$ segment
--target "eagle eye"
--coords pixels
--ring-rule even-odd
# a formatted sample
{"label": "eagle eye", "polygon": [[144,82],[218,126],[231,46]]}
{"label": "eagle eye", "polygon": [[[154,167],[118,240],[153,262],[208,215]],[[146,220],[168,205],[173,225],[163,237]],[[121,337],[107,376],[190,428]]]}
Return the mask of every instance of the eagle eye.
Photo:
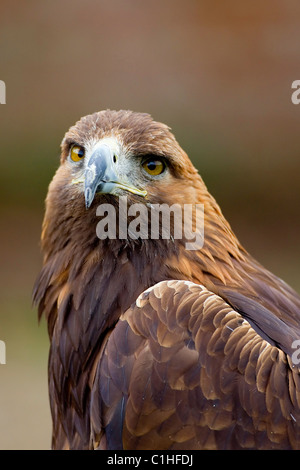
{"label": "eagle eye", "polygon": [[73,145],[70,152],[70,157],[72,161],[77,162],[83,159],[85,155],[85,149],[82,147],[78,145]]}
{"label": "eagle eye", "polygon": [[152,176],[156,176],[162,174],[166,167],[164,161],[159,158],[155,157],[149,157],[143,161],[142,164],[143,169],[150,175]]}

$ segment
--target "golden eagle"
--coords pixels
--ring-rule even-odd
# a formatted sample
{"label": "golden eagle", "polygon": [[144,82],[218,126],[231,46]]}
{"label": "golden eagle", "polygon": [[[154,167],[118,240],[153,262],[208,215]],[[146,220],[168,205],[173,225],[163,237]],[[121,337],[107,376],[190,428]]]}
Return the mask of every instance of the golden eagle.
{"label": "golden eagle", "polygon": [[[50,340],[49,369],[49,392],[53,425],[52,448],[60,449],[300,449],[300,382],[296,344],[300,337],[300,297],[286,284],[255,261],[240,244],[193,165],[167,126],[153,120],[149,114],[121,111],[104,110],[81,118],[66,134],[62,142],[60,165],[49,187],[41,238],[43,266],[35,285],[34,300],[47,321]],[[199,248],[187,249],[188,238],[183,229],[181,238],[172,229],[167,237],[161,210],[158,219],[158,233],[151,238],[151,212],[154,207],[171,207],[175,204],[178,208],[204,206],[204,230]],[[178,220],[183,228],[184,220],[174,210],[169,213],[169,226],[173,227]],[[195,234],[200,236],[194,209],[190,221]],[[119,209],[125,200],[127,209]]]}

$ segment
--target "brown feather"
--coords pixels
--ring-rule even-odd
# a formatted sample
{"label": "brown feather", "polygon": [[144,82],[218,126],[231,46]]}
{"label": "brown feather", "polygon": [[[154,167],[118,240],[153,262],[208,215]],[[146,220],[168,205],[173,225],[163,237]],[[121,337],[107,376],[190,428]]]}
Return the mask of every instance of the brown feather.
{"label": "brown feather", "polygon": [[[185,152],[181,148],[166,125],[153,121],[148,114],[106,110],[84,117],[67,132],[61,146],[61,163],[49,187],[42,233],[43,267],[34,287],[34,298],[39,310],[47,318],[50,341],[49,370],[49,390],[53,427],[53,449],[243,449],[299,449],[300,397],[299,369],[291,362],[292,341],[300,337],[300,297],[288,286],[254,260],[240,244]],[[148,204],[204,204],[205,222],[204,246],[196,252],[185,249],[185,240],[136,240],[130,239],[100,240],[96,234],[96,206],[102,202],[111,203],[118,210],[117,196],[97,194],[89,210],[85,208],[83,192],[79,185],[71,185],[73,176],[68,157],[70,146],[74,143],[85,146],[110,136],[117,139],[127,157],[138,159],[149,154],[164,157],[169,165],[169,177],[149,182],[146,186]],[[127,193],[129,204],[141,201],[138,196]]]}

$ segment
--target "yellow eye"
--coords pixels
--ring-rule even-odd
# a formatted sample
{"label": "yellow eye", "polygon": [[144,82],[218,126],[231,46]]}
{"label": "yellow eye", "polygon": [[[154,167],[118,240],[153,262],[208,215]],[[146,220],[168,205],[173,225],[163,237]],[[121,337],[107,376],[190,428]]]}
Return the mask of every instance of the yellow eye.
{"label": "yellow eye", "polygon": [[142,165],[144,169],[149,175],[156,176],[161,174],[165,169],[165,165],[163,161],[159,159],[153,158],[149,158],[143,162]]}
{"label": "yellow eye", "polygon": [[70,156],[71,160],[75,162],[77,162],[81,160],[85,155],[85,151],[83,147],[76,145],[74,145],[71,149]]}

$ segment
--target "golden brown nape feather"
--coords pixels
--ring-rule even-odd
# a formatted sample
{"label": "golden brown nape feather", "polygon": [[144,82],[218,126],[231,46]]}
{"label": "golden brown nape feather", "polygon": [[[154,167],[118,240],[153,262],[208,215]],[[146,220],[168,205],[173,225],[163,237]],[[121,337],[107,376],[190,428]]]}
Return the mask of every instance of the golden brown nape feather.
{"label": "golden brown nape feather", "polygon": [[[298,368],[292,359],[294,341],[300,338],[300,298],[289,286],[261,266],[242,248],[185,152],[181,148],[166,125],[153,121],[148,114],[106,110],[84,117],[66,133],[62,143],[61,163],[49,187],[42,233],[43,267],[35,285],[34,299],[47,320],[50,340],[49,369],[49,390],[53,427],[52,447],[56,449],[229,449],[240,448],[283,449],[299,448],[300,385]],[[204,245],[197,250],[187,250],[186,237],[153,238],[132,237],[130,230],[124,238],[117,227],[116,237],[99,238],[96,230],[99,219],[98,207],[105,203],[114,208],[118,222],[122,215],[119,203],[124,195],[130,208],[135,203],[143,204],[147,215],[155,204],[204,205]]]}

